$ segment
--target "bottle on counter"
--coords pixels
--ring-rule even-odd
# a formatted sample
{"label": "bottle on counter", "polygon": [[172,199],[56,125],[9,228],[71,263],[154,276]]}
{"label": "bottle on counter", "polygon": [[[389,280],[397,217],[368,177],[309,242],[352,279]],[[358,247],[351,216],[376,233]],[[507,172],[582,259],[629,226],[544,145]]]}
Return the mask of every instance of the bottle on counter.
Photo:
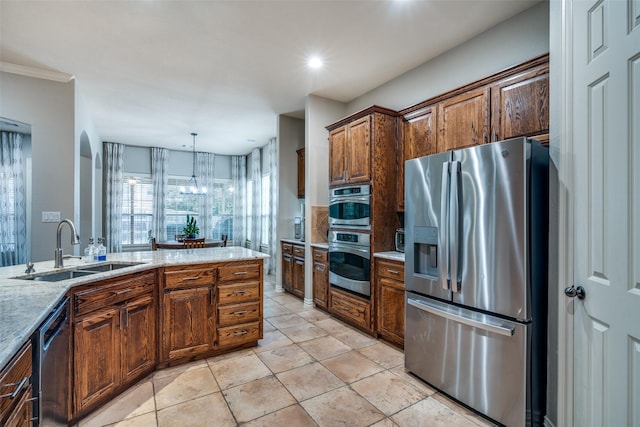
{"label": "bottle on counter", "polygon": [[93,261],[95,257],[95,247],[93,238],[89,238],[89,242],[87,247],[85,248],[84,253],[84,261],[85,263],[89,263]]}
{"label": "bottle on counter", "polygon": [[106,248],[103,244],[104,240],[105,239],[101,237],[99,238],[98,239],[98,245],[96,251],[96,260],[99,261],[106,261]]}

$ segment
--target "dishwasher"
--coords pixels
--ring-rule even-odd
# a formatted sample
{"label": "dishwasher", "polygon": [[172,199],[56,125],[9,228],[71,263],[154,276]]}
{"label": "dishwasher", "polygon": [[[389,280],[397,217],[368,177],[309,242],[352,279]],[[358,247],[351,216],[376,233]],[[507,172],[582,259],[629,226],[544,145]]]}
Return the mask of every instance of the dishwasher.
{"label": "dishwasher", "polygon": [[34,346],[34,372],[33,389],[36,396],[34,408],[34,426],[67,426],[67,420],[69,408],[70,372],[70,307],[69,298],[65,297],[52,311],[33,336]]}

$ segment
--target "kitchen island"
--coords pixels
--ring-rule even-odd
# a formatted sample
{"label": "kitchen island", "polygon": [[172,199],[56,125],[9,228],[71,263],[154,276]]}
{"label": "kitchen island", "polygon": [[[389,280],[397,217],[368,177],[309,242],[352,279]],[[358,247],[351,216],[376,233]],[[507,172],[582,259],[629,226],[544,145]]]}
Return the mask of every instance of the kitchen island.
{"label": "kitchen island", "polygon": [[[76,421],[156,368],[172,365],[256,344],[262,336],[263,259],[268,255],[238,247],[221,247],[189,250],[150,251],[109,254],[105,263],[85,263],[79,259],[68,259],[64,269],[53,269],[53,261],[35,263],[35,273],[25,274],[25,265],[0,268],[0,367],[5,366],[29,339],[47,315],[66,294],[71,298],[71,341],[70,345],[73,398],[68,414],[68,419]],[[54,278],[47,273],[68,274],[68,278],[53,281],[28,280],[43,275]]]}

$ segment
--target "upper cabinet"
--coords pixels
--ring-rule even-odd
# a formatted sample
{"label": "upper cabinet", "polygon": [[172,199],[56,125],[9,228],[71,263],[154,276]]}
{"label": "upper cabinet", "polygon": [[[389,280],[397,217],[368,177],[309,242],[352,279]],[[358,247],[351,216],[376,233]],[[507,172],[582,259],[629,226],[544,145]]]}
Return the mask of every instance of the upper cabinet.
{"label": "upper cabinet", "polygon": [[331,131],[329,135],[330,175],[330,185],[337,185],[357,183],[364,183],[370,181],[370,156],[371,134],[371,116],[365,116]]}
{"label": "upper cabinet", "polygon": [[492,128],[491,141],[497,141],[522,136],[528,136],[543,133],[548,133],[549,127],[549,64],[547,63],[503,79],[491,86],[491,100]]}
{"label": "upper cabinet", "polygon": [[302,199],[305,198],[305,149],[301,148],[296,151],[297,155],[297,187],[298,199]]}
{"label": "upper cabinet", "polygon": [[453,150],[481,144],[488,141],[490,94],[488,86],[468,91],[440,102],[438,106],[438,152]]}
{"label": "upper cabinet", "polygon": [[435,97],[400,111],[398,154],[397,211],[404,212],[404,162],[413,158],[521,136],[530,137],[549,133],[549,55],[544,55],[452,91]]}

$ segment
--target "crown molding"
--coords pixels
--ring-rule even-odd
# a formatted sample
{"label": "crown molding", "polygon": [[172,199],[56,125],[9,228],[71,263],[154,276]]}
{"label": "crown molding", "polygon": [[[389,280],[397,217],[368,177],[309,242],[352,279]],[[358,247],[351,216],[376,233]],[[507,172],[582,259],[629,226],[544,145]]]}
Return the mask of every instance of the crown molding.
{"label": "crown molding", "polygon": [[38,68],[5,62],[0,61],[0,71],[30,77],[49,80],[58,82],[67,83],[76,77],[71,74],[56,71],[46,70]]}

